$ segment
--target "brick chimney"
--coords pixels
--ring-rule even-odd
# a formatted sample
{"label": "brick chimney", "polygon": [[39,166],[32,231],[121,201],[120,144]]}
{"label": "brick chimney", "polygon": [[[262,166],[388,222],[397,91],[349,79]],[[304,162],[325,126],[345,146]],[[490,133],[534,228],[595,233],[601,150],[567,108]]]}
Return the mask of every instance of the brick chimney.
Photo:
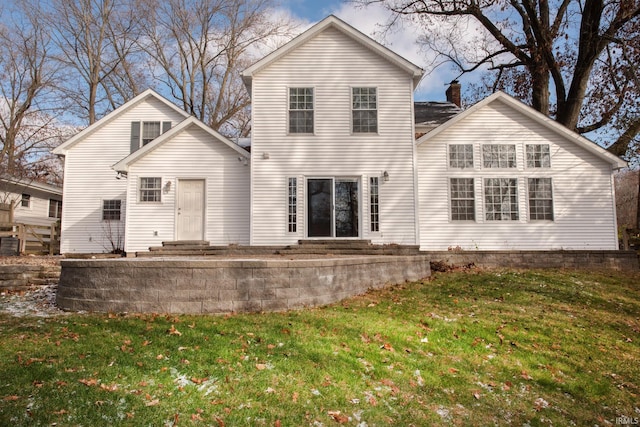
{"label": "brick chimney", "polygon": [[446,97],[447,101],[452,103],[461,108],[461,86],[457,80],[453,80],[450,84],[446,91]]}

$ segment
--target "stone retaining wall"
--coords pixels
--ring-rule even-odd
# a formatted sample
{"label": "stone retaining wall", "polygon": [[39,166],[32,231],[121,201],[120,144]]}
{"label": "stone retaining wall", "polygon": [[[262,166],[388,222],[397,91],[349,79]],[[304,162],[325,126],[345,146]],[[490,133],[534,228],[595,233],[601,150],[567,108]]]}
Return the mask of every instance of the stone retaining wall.
{"label": "stone retaining wall", "polygon": [[0,265],[0,289],[5,290],[15,290],[27,287],[31,285],[45,285],[57,283],[60,276],[60,266],[47,266],[33,265],[15,264],[13,265]]}
{"label": "stone retaining wall", "polygon": [[154,259],[82,260],[63,260],[56,303],[61,308],[75,311],[124,312],[199,313],[216,313],[278,311],[325,305],[386,285],[418,280],[430,275],[429,257],[420,255],[414,256],[379,256],[285,260],[233,260],[162,258]]}
{"label": "stone retaining wall", "polygon": [[609,269],[621,271],[636,271],[640,269],[638,253],[631,251],[444,251],[438,252],[426,252],[431,260],[455,266],[462,266],[472,264],[479,267],[498,268],[561,268],[594,270]]}

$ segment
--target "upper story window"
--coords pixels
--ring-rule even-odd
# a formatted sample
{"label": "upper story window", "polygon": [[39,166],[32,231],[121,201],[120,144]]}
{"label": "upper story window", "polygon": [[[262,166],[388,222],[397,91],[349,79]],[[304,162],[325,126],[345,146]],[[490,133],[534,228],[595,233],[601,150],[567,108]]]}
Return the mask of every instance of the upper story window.
{"label": "upper story window", "polygon": [[483,167],[488,168],[516,168],[516,149],[515,145],[507,144],[486,144],[482,146],[483,162]]}
{"label": "upper story window", "polygon": [[473,168],[473,144],[450,144],[449,147],[449,167],[454,168]]}
{"label": "upper story window", "polygon": [[289,88],[289,133],[314,133],[314,88]]}
{"label": "upper story window", "polygon": [[49,209],[48,216],[51,218],[61,218],[62,208],[62,201],[60,200],[50,199],[49,202]]}
{"label": "upper story window", "polygon": [[140,202],[161,202],[161,178],[157,177],[141,177],[140,180]]}
{"label": "upper story window", "polygon": [[549,144],[531,144],[533,145],[526,144],[526,160],[527,168],[546,168],[550,167],[550,151]]}
{"label": "upper story window", "polygon": [[352,129],[354,133],[375,133],[378,131],[377,110],[377,89],[369,87],[354,87],[352,90]]}
{"label": "upper story window", "polygon": [[172,123],[169,121],[132,121],[131,124],[130,147],[130,152],[132,153],[152,141],[163,133],[167,132],[171,127]]}
{"label": "upper story window", "polygon": [[21,196],[21,207],[30,208],[31,204],[31,197],[29,194],[23,193]]}

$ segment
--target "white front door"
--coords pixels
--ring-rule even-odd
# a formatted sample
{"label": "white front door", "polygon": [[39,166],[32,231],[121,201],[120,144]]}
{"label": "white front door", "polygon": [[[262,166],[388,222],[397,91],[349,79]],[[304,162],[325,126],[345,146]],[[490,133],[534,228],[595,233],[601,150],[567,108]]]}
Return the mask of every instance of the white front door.
{"label": "white front door", "polygon": [[177,191],[177,221],[176,240],[204,240],[204,198],[205,180],[190,180],[178,180]]}

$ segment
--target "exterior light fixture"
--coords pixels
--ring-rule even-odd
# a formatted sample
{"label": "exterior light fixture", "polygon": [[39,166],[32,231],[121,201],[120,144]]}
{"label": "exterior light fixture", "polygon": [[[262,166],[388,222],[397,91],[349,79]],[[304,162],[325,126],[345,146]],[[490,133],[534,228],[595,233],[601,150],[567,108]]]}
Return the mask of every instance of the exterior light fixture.
{"label": "exterior light fixture", "polygon": [[387,171],[384,171],[383,174],[383,180],[384,182],[388,182],[389,180],[389,175]]}

